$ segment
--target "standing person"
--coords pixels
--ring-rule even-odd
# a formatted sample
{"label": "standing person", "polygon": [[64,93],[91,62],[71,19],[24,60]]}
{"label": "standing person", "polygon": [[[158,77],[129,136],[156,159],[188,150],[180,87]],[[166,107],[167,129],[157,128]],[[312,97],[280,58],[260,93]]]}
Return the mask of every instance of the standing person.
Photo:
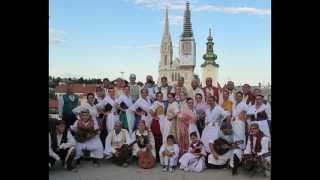
{"label": "standing person", "polygon": [[196,132],[192,132],[190,135],[191,142],[187,152],[185,152],[179,161],[180,163],[180,169],[182,169],[185,171],[197,172],[201,172],[206,168],[205,163],[205,159],[206,153],[203,144],[199,139]]}
{"label": "standing person", "polygon": [[167,111],[168,103],[168,92],[169,94],[172,90],[172,86],[169,86],[167,81],[167,77],[163,76],[165,77],[161,77],[161,87],[160,85],[157,89],[157,92],[161,92],[163,95],[163,102],[162,100],[163,104],[164,102],[165,112]]}
{"label": "standing person", "polygon": [[230,99],[229,91],[230,92],[228,89],[223,89],[223,91],[222,95],[223,95],[222,99],[222,103],[221,105],[224,110],[227,111],[231,114],[232,113],[233,101],[231,100]]}
{"label": "standing person", "polygon": [[226,87],[229,93],[229,100],[234,103],[235,103],[235,92],[236,94],[235,90],[234,86],[235,88],[235,86],[233,81],[228,81]]}
{"label": "standing person", "polygon": [[66,122],[66,128],[68,129],[76,120],[77,119],[75,114],[71,111],[75,108],[80,105],[79,97],[78,96],[74,94],[72,89],[73,85],[70,81],[66,85],[66,93],[58,99],[59,109],[59,114],[60,118]]}
{"label": "standing person", "polygon": [[55,162],[60,160],[62,161],[62,165],[68,170],[72,170],[74,168],[72,165],[73,160],[75,156],[75,145],[76,143],[73,137],[68,129],[66,129],[65,123],[62,119],[56,123],[54,131],[52,131],[49,135],[49,162],[51,167],[54,167],[55,163]]}
{"label": "standing person", "polygon": [[83,109],[80,113],[80,119],[78,120],[70,127],[73,132],[74,130],[76,142],[76,155],[75,159],[77,160],[77,164],[80,164],[80,158],[85,155],[83,151],[88,151],[90,152],[90,156],[93,160],[93,163],[95,167],[100,166],[99,159],[103,159],[103,146],[100,139],[99,134],[100,128],[97,123],[97,122],[93,120],[88,109]]}
{"label": "standing person", "polygon": [[199,79],[195,78],[193,80],[192,78],[191,84],[191,88],[188,93],[188,97],[190,97],[195,98],[197,94],[199,94],[204,98],[200,98],[202,99],[201,103],[205,103],[204,93],[199,84]]}
{"label": "standing person", "polygon": [[179,95],[179,100],[177,100],[179,108],[179,110],[183,109],[187,107],[187,93],[183,91],[181,91]]}
{"label": "standing person", "polygon": [[135,157],[139,158],[140,153],[147,151],[151,152],[152,155],[154,159],[156,159],[155,142],[154,137],[151,131],[147,128],[144,120],[140,120],[138,125],[138,129],[135,130],[132,136],[132,140],[133,142],[136,141],[136,142],[133,146],[133,150],[132,152],[134,157]]}
{"label": "standing person", "polygon": [[197,137],[200,137],[199,132],[196,126],[197,117],[196,116],[194,107],[194,103],[192,98],[187,98],[187,107],[186,107],[183,109],[181,111],[178,116],[177,125],[177,138],[179,146],[180,152],[180,156],[184,153],[188,151],[189,143],[190,141],[189,136],[191,132],[195,132],[197,133]]}
{"label": "standing person", "polygon": [[247,104],[243,101],[243,93],[240,91],[238,91],[235,95],[235,100],[236,102],[231,106],[233,106],[232,109],[232,115],[233,119],[237,118],[239,116],[240,112],[244,111],[248,112],[249,108]]}
{"label": "standing person", "polygon": [[123,79],[119,78],[115,81],[115,88],[114,86],[115,93],[115,97],[118,98],[119,98],[119,97],[123,92],[123,88],[125,85],[125,81]]}
{"label": "standing person", "polygon": [[256,96],[255,104],[252,106],[251,107],[249,112],[247,113],[254,116],[254,117],[251,121],[251,123],[255,122],[256,123],[260,126],[259,127],[261,130],[265,135],[270,137],[270,130],[268,122],[267,106],[263,103],[263,95],[256,95]]}
{"label": "standing person", "polygon": [[242,87],[242,89],[244,96],[243,100],[249,107],[253,105],[254,104],[255,98],[251,90],[251,86],[248,84],[244,84]]}
{"label": "standing person", "polygon": [[98,111],[96,105],[94,104],[95,98],[93,93],[88,93],[87,96],[87,102],[84,103],[84,104],[77,107],[72,110],[72,112],[76,115],[78,115],[81,111],[81,110],[85,108],[85,109],[89,109],[91,117],[96,121],[98,116]]}
{"label": "standing person", "polygon": [[203,95],[201,93],[197,93],[195,96],[195,108],[197,116],[197,127],[199,131],[201,137],[203,130],[205,127],[205,123],[206,111],[208,107],[206,104],[205,104]]}
{"label": "standing person", "polygon": [[134,130],[137,126],[139,121],[143,119],[144,120],[146,121],[146,125],[149,129],[150,128],[151,122],[152,119],[149,111],[152,104],[149,98],[148,97],[148,90],[144,88],[145,89],[141,89],[141,97],[128,109],[132,112],[135,113],[135,125]]}
{"label": "standing person", "polygon": [[[176,127],[177,119],[179,111],[179,107],[177,102],[175,100],[175,94],[173,93],[169,93],[168,96],[168,108],[166,114],[166,119],[164,127],[164,131],[163,136],[166,137],[169,135],[173,135],[175,138],[176,140]],[[164,142],[165,144],[165,141]]]}
{"label": "standing person", "polygon": [[246,149],[245,148],[246,143],[246,139],[247,133],[246,135],[247,129],[247,113],[246,111],[242,111],[237,118],[232,121],[231,120],[232,130],[234,134],[234,140],[237,141],[243,141],[244,143],[239,145],[242,150]]}
{"label": "standing person", "polygon": [[203,131],[201,139],[204,144],[205,150],[210,153],[210,149],[209,144],[211,140],[214,140],[218,138],[218,135],[220,130],[220,126],[222,122],[228,115],[228,113],[222,109],[219,105],[216,104],[215,96],[209,96],[207,99],[208,109],[206,110],[205,127]]}
{"label": "standing person", "polygon": [[[263,102],[266,106],[267,107],[266,111],[268,116],[268,120],[269,126],[270,128],[271,116],[271,106],[266,97],[265,99],[264,97]],[[256,94],[257,95],[263,94],[262,93],[261,89],[257,88],[255,89],[254,90],[253,94],[256,98]]]}
{"label": "standing person", "polygon": [[178,94],[179,96],[180,92],[184,92],[187,93],[187,89],[184,85],[184,79],[183,77],[179,77],[178,80],[177,84],[176,84],[172,90],[172,92],[176,94],[176,100],[179,100]]}
{"label": "standing person", "polygon": [[[162,144],[162,140],[166,138],[163,137],[164,128],[165,116],[164,109],[164,105],[162,101],[163,96],[161,92],[157,92],[156,95],[156,100],[150,108],[150,113],[152,116],[152,120],[150,128],[155,140],[155,146],[156,152],[159,152],[160,148]],[[157,155],[156,159],[159,160],[159,156]]]}
{"label": "standing person", "polygon": [[160,149],[159,153],[160,159],[160,163],[163,167],[163,171],[168,171],[173,172],[173,167],[174,169],[177,165],[179,152],[179,148],[178,144],[175,143],[175,139],[173,135],[168,135],[166,139],[165,143],[163,143]]}
{"label": "standing person", "polygon": [[148,94],[149,98],[151,101],[152,102],[153,102],[155,98],[156,86],[154,80],[153,82],[153,77],[150,75],[149,74],[146,78],[146,82],[144,86],[144,89],[145,87],[148,91]]}
{"label": "standing person", "polygon": [[120,95],[116,102],[119,113],[119,118],[122,124],[122,126],[123,128],[128,130],[130,135],[132,134],[134,125],[134,114],[127,110],[133,105],[132,97],[131,99],[130,92],[130,88],[129,86],[125,86],[123,90],[123,94]]}
{"label": "standing person", "polygon": [[96,108],[102,109],[106,106],[105,105],[109,103],[113,108],[112,107],[112,111],[116,116],[117,112],[117,106],[116,99],[115,90],[113,86],[109,86],[108,89],[108,94],[101,102],[96,105],[98,107]]}
{"label": "standing person", "polygon": [[104,89],[100,86],[96,87],[96,93],[95,104],[98,104],[99,103],[106,97],[106,93]]}
{"label": "standing person", "polygon": [[129,84],[130,90],[130,95],[133,102],[134,103],[136,102],[140,95],[140,89],[139,85],[135,82],[136,80],[136,75],[134,74],[130,74],[129,80],[130,80]]}
{"label": "standing person", "polygon": [[102,83],[103,87],[103,88],[105,92],[106,97],[108,94],[108,90],[111,85],[110,80],[108,78],[104,78],[103,81],[103,85]]}
{"label": "standing person", "polygon": [[216,101],[218,104],[219,100],[219,88],[218,88],[214,86],[213,86],[212,82],[212,78],[208,77],[206,80],[206,85],[203,89],[205,97],[205,101],[207,101],[207,98],[210,96],[215,96]]}
{"label": "standing person", "polygon": [[129,135],[127,130],[122,128],[121,122],[120,121],[116,121],[113,129],[108,135],[105,142],[106,148],[105,146],[104,155],[105,153],[107,159],[113,158],[113,162],[120,166],[127,167],[130,161],[132,153],[132,148],[128,145],[132,142]]}

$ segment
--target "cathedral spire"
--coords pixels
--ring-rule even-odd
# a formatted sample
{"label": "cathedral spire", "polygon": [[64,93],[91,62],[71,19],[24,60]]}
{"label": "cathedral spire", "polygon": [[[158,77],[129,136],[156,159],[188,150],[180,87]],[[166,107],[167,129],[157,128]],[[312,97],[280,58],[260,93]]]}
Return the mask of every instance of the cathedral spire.
{"label": "cathedral spire", "polygon": [[213,38],[211,35],[211,28],[209,28],[209,35],[207,39],[208,40],[206,44],[207,45],[206,50],[206,54],[203,55],[203,59],[205,60],[203,64],[202,63],[201,67],[205,67],[206,65],[211,64],[214,66],[219,67],[219,65],[215,62],[217,58],[217,55],[214,53],[213,46],[214,45]]}
{"label": "cathedral spire", "polygon": [[190,7],[189,9],[190,4],[188,1],[186,4],[186,10],[184,12],[184,19],[183,30],[182,37],[193,37],[192,27],[191,20],[191,16]]}
{"label": "cathedral spire", "polygon": [[168,6],[166,6],[166,12],[165,19],[164,32],[162,40],[163,41],[167,39],[170,41],[171,41],[171,38],[169,29],[169,25],[168,10]]}

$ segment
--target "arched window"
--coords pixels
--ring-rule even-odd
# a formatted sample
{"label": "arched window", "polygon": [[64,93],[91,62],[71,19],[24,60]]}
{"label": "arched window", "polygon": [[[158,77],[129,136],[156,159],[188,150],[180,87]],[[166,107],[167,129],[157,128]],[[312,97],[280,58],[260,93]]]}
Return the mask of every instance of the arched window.
{"label": "arched window", "polygon": [[167,55],[165,55],[164,60],[164,64],[167,65]]}
{"label": "arched window", "polygon": [[174,73],[172,71],[172,81],[174,81]]}

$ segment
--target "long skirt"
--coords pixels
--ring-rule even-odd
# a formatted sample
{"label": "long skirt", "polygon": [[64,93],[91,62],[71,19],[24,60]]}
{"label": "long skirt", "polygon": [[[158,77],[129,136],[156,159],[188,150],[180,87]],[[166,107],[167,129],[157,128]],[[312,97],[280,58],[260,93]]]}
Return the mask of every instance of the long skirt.
{"label": "long skirt", "polygon": [[[160,122],[157,120],[153,119],[151,125],[151,132],[153,133],[155,142],[155,146],[156,152],[160,152],[159,151],[162,145],[162,136],[160,128]],[[159,155],[160,154],[156,153],[156,160],[159,161],[160,159]]]}

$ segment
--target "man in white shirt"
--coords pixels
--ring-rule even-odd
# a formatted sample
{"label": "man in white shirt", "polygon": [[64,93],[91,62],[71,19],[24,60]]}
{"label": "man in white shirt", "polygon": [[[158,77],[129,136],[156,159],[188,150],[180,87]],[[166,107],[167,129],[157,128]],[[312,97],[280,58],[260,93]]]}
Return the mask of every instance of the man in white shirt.
{"label": "man in white shirt", "polygon": [[249,108],[247,104],[243,101],[243,93],[240,91],[238,91],[235,95],[235,101],[236,101],[233,105],[232,111],[232,115],[233,119],[236,119],[242,111],[244,111],[248,112]]}
{"label": "man in white shirt", "polygon": [[62,161],[62,164],[66,169],[71,170],[75,168],[72,166],[72,162],[75,156],[75,145],[76,143],[73,137],[68,129],[66,129],[64,121],[61,120],[56,122],[55,129],[50,133],[49,134],[49,163],[51,167],[54,167],[56,161]]}

